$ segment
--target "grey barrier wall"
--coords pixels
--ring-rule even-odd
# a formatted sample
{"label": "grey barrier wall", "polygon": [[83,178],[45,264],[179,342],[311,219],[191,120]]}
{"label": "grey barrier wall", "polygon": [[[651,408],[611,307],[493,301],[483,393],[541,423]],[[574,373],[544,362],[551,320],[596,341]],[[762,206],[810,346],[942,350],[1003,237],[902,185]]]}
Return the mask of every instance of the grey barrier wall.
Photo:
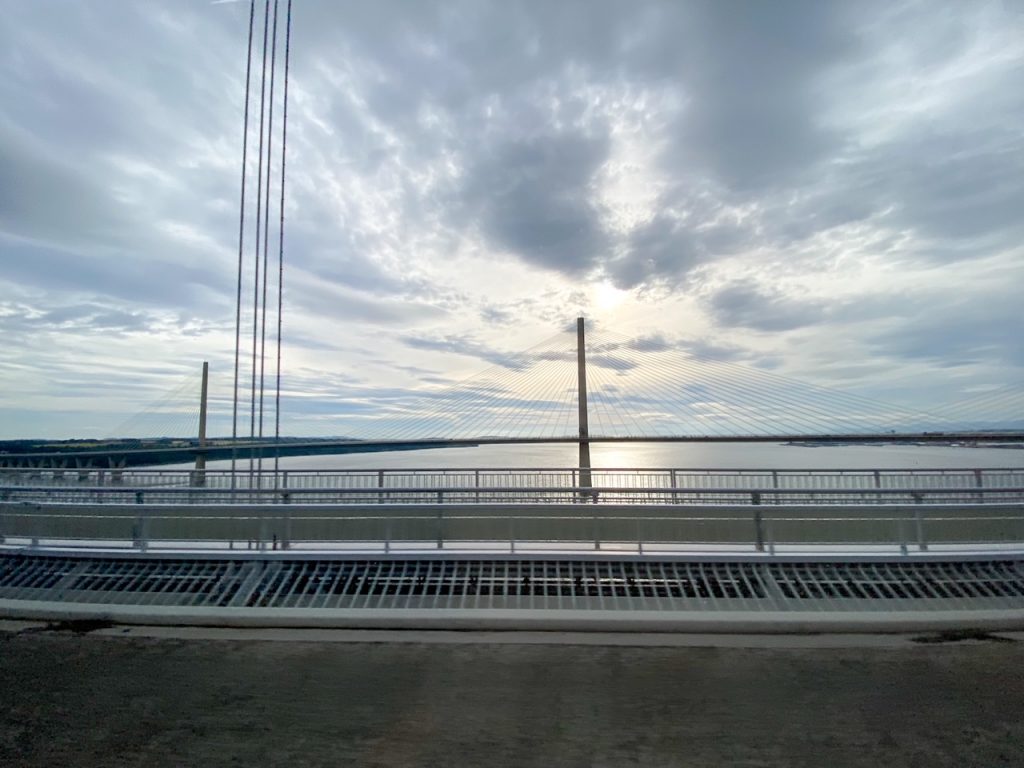
{"label": "grey barrier wall", "polygon": [[762,550],[778,544],[815,544],[890,545],[925,550],[930,544],[983,544],[1024,542],[1024,504],[889,504],[848,506],[830,505],[658,505],[442,504],[299,505],[246,504],[217,506],[144,504],[34,504],[0,503],[0,535],[9,545],[53,541],[113,542],[143,548],[166,546],[232,546],[272,548],[303,544],[340,545],[359,543],[385,548],[402,544],[435,547],[472,543],[522,544],[552,542],[592,546],[615,545],[704,544],[750,545]]}
{"label": "grey barrier wall", "polygon": [[443,546],[469,542],[516,543],[561,542],[599,547],[603,544],[750,544],[762,550],[777,544],[888,544],[923,549],[931,543],[1024,543],[1024,469],[871,470],[593,469],[590,484],[580,487],[578,469],[540,469],[365,470],[253,472],[246,471],[5,469],[0,472],[0,537],[12,544],[50,540],[117,542],[149,548],[175,542],[196,546],[284,547],[299,543]]}

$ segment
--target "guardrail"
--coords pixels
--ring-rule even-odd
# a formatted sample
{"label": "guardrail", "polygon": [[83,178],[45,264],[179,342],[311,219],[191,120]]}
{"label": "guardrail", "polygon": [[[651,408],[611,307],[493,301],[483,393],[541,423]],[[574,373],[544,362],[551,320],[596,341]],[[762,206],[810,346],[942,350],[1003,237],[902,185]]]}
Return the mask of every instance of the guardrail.
{"label": "guardrail", "polygon": [[[352,490],[399,492],[411,501],[430,501],[427,495],[440,491],[450,500],[489,502],[520,499],[527,501],[565,499],[582,484],[578,469],[482,468],[470,469],[289,470],[256,472],[221,470],[98,470],[22,469],[0,470],[0,499],[47,498],[64,501],[100,501],[111,497],[102,494],[109,488],[150,495],[151,489],[194,489],[196,503],[212,503],[215,497],[200,495],[205,492],[231,492],[230,498],[221,496],[219,501],[272,499],[263,492],[294,495],[320,491],[322,495],[305,496],[306,500],[338,504],[353,499]],[[677,494],[695,491],[739,490],[773,492],[778,490],[831,492],[888,490],[913,492],[945,489],[1010,491],[1024,486],[1024,469],[809,470],[663,469],[597,469],[590,470],[588,498],[645,503],[656,497],[644,492],[659,490]]]}
{"label": "guardrail", "polygon": [[93,504],[176,504],[205,505],[305,503],[329,505],[376,504],[629,504],[642,505],[657,504],[690,505],[732,504],[769,505],[791,504],[872,505],[886,503],[923,504],[950,503],[1024,503],[1024,486],[1000,488],[789,488],[645,487],[623,486],[552,486],[518,487],[488,486],[321,488],[296,487],[227,489],[205,486],[79,486],[27,486],[0,487],[0,502],[72,503]]}
{"label": "guardrail", "polygon": [[904,553],[940,544],[1003,544],[1024,542],[1024,507],[1020,504],[883,504],[875,506],[765,505],[672,505],[432,504],[357,504],[329,507],[305,504],[240,504],[209,507],[162,504],[48,504],[0,503],[0,539],[9,546],[35,547],[49,542],[126,547],[143,551],[162,548],[275,549],[309,544],[321,548],[362,549],[389,552],[394,548],[501,547],[513,552],[532,546],[557,544],[561,548],[635,548],[639,553],[685,545],[730,545],[773,553],[776,545],[889,545]]}
{"label": "guardrail", "polygon": [[158,470],[0,470],[0,539],[17,546],[49,541],[105,542],[142,549],[170,546],[271,548],[307,544],[389,550],[393,546],[450,546],[469,543],[515,547],[529,545],[650,547],[693,544],[730,544],[771,550],[775,544],[878,544],[924,549],[931,543],[1024,543],[1024,469],[815,470],[593,469],[590,484],[581,485],[578,469],[479,469],[431,470],[284,470],[277,472]]}
{"label": "guardrail", "polygon": [[[425,488],[478,487],[527,488],[539,486],[572,488],[581,485],[578,468],[377,469],[361,470],[248,470],[242,466],[233,473],[229,470],[91,469],[0,468],[0,489],[20,486],[137,487],[195,487],[225,489],[276,489],[313,488],[322,490],[353,488]],[[866,470],[633,468],[593,468],[588,472],[593,485],[639,488],[676,488],[695,487],[741,489],[771,488],[790,489],[841,488],[846,489],[929,488],[987,488],[1024,486],[1024,469],[985,468],[971,469],[870,469]]]}

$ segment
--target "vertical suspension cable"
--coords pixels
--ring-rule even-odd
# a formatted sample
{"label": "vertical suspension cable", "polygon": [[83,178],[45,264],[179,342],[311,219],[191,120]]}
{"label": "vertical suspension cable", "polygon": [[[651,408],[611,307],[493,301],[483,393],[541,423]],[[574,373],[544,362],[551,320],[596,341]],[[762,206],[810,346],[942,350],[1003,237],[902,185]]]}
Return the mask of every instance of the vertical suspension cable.
{"label": "vertical suspension cable", "polygon": [[[261,443],[263,438],[264,415],[266,336],[267,296],[269,253],[269,224],[271,193],[272,149],[274,96],[276,61],[277,28],[279,0],[274,0],[274,7],[272,33],[268,115],[267,122],[267,159],[264,216],[263,253],[263,274],[260,331],[259,417],[258,436]],[[262,449],[258,459],[258,471],[262,475]]]}
{"label": "vertical suspension cable", "polygon": [[288,0],[286,13],[285,54],[283,94],[281,165],[278,260],[278,294],[277,327],[275,407],[275,448],[274,465],[275,477],[278,470],[280,454],[280,419],[282,319],[283,297],[283,282],[285,178],[287,127],[288,93],[292,0]]}
{"label": "vertical suspension cable", "polygon": [[[270,0],[265,0],[265,13],[263,31],[263,41],[261,83],[258,173],[254,281],[251,383],[250,432],[250,441],[254,442],[256,435],[256,383],[257,337],[259,314],[260,256],[260,226],[262,217],[263,181],[263,157],[265,114],[266,74]],[[255,448],[251,448],[249,459],[250,485],[254,468]]]}
{"label": "vertical suspension cable", "polygon": [[247,153],[248,126],[253,35],[255,0],[250,0],[250,8],[248,38],[244,113],[239,228],[238,265],[236,300],[236,312],[234,366],[231,470],[231,489],[234,490],[236,485],[235,474],[237,455],[239,380],[240,350],[241,304],[243,263]]}

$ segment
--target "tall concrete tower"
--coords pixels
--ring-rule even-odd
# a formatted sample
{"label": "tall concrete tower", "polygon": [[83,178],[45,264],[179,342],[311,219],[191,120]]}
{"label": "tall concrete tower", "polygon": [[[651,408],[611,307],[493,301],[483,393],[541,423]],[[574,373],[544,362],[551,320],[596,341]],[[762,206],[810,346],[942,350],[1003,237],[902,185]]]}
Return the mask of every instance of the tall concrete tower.
{"label": "tall concrete tower", "polygon": [[578,395],[579,453],[579,487],[590,487],[592,483],[588,418],[586,367],[584,317],[577,317],[577,324]]}

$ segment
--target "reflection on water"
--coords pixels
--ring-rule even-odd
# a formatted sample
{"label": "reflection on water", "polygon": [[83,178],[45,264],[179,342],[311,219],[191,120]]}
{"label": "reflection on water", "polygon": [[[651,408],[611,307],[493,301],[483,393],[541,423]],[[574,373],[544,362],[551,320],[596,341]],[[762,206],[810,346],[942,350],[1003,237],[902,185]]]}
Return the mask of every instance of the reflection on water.
{"label": "reflection on water", "polygon": [[[1024,467],[1024,451],[1015,449],[971,448],[935,446],[881,445],[808,447],[753,443],[630,443],[606,444],[596,443],[591,446],[592,465],[599,468],[802,469],[895,469]],[[281,458],[280,467],[286,469],[439,468],[486,468],[573,467],[577,462],[577,445],[544,444],[540,445],[496,445],[339,455]],[[209,463],[209,468],[228,468],[231,462],[219,461]],[[274,461],[264,459],[264,468],[272,467]]]}

